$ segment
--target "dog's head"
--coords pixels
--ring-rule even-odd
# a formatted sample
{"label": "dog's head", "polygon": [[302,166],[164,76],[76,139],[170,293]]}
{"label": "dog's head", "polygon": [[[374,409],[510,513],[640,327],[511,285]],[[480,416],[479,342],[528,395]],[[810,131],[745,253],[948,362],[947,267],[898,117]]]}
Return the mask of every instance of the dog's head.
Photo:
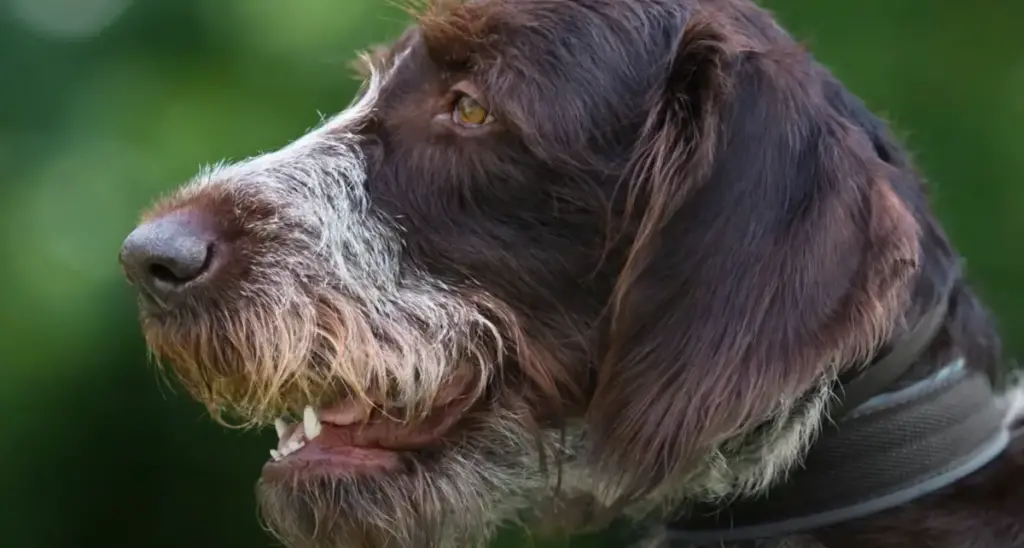
{"label": "dog's head", "polygon": [[142,293],[144,333],[151,348],[215,414],[258,425],[277,423],[281,440],[259,482],[262,507],[270,526],[293,546],[467,546],[486,538],[494,526],[554,490],[583,490],[608,503],[627,501],[643,511],[671,502],[720,497],[763,488],[792,465],[815,432],[832,382],[843,367],[870,355],[898,323],[918,259],[918,224],[888,182],[898,169],[883,161],[868,135],[835,103],[843,90],[762,11],[745,0],[485,0],[432,6],[392,45],[364,57],[369,80],[353,106],[281,150],[207,171],[149,212],[122,249],[122,263]]}

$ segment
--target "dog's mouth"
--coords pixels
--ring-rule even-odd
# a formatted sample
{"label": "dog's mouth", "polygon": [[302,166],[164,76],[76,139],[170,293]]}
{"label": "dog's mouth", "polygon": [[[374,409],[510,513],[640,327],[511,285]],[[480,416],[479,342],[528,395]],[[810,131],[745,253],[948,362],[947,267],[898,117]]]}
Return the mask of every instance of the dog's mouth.
{"label": "dog's mouth", "polygon": [[268,479],[291,479],[302,477],[358,475],[397,469],[401,465],[403,457],[441,448],[473,405],[475,397],[461,396],[434,407],[426,416],[416,420],[402,420],[381,409],[371,410],[349,403],[318,409],[308,406],[304,409],[301,421],[290,424],[284,419],[278,419],[275,424],[279,440],[277,448],[270,450],[271,457],[263,468],[263,476]]}

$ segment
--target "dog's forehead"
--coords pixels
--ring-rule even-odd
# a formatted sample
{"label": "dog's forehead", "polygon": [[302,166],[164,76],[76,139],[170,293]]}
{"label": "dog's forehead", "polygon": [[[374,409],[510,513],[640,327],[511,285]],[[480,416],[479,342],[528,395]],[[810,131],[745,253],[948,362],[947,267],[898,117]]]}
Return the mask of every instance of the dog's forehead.
{"label": "dog's forehead", "polygon": [[[435,82],[442,88],[463,77],[470,77],[486,97],[497,100],[525,122],[535,123],[546,118],[552,108],[564,111],[566,115],[596,120],[626,97],[642,94],[650,76],[670,46],[671,36],[680,26],[679,1],[645,0],[483,0],[425,12],[377,58],[377,70],[387,75],[380,91],[384,102],[413,90],[420,92],[436,91],[428,85]],[[665,8],[674,3],[676,10]]]}
{"label": "dog's forehead", "polygon": [[597,49],[620,50],[639,46],[636,41],[638,37],[651,33],[650,21],[663,17],[666,5],[683,4],[681,0],[476,0],[465,2],[434,2],[431,7],[416,16],[414,23],[390,45],[384,56],[391,64],[407,51],[422,49],[438,64],[462,64],[470,57],[489,61],[499,57],[507,64],[514,62],[542,63],[547,58],[571,55],[580,49],[591,50]]}

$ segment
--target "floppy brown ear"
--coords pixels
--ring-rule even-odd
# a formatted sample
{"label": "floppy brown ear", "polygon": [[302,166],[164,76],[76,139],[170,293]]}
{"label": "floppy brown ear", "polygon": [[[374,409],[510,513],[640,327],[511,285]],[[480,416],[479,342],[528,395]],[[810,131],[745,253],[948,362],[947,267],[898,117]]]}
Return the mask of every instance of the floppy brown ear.
{"label": "floppy brown ear", "polygon": [[867,357],[882,343],[900,317],[918,260],[918,225],[888,184],[891,168],[877,157],[867,136],[827,102],[822,84],[829,75],[794,45],[763,50],[730,46],[730,37],[710,22],[693,19],[673,55],[663,89],[653,107],[630,171],[631,246],[609,308],[608,340],[586,420],[597,466],[629,494],[639,495],[680,477],[715,451],[735,446],[760,423],[785,417],[795,400],[837,373],[837,368]]}

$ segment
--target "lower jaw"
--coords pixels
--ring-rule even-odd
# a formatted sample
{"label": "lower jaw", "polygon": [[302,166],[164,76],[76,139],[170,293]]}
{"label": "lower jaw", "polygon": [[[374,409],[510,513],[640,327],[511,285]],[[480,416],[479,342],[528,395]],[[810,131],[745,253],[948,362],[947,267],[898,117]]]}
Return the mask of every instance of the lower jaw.
{"label": "lower jaw", "polygon": [[[457,433],[451,432],[442,440],[417,448],[397,448],[318,446],[315,440],[280,460],[266,463],[256,489],[263,523],[287,546],[307,548],[394,548],[399,547],[474,548],[483,545],[500,523],[521,518],[526,500],[534,500],[546,491],[545,475],[541,469],[537,438],[511,414],[493,412],[462,423]],[[559,438],[556,432],[544,437],[553,447]]]}
{"label": "lower jaw", "polygon": [[401,547],[478,548],[490,533],[499,497],[479,486],[496,474],[479,474],[485,463],[477,462],[475,466],[462,466],[473,459],[452,458],[461,451],[457,448],[391,449],[359,447],[320,447],[314,441],[282,459],[265,463],[257,488],[261,516],[264,526],[286,546],[300,548],[396,548]]}
{"label": "lower jaw", "polygon": [[523,470],[509,462],[495,464],[483,459],[475,448],[455,448],[397,451],[351,447],[316,458],[314,451],[301,460],[288,458],[266,464],[257,488],[261,518],[268,530],[286,546],[298,548],[384,548],[413,547],[450,548],[483,548],[498,524],[517,517],[518,508],[518,483],[523,481]]}

